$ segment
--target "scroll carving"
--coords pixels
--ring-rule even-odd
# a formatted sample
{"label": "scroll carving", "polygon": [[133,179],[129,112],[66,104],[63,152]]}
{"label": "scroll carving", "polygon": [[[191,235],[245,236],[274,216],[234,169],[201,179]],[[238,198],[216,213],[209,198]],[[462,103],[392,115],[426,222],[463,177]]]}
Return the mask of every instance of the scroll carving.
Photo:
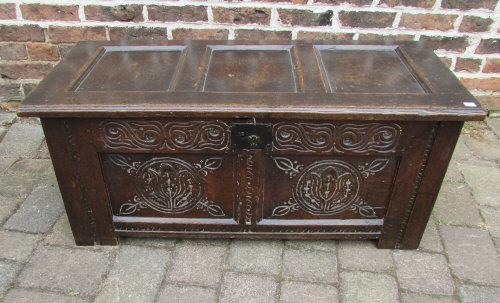
{"label": "scroll carving", "polygon": [[180,151],[187,150],[197,151],[208,150],[222,151],[229,149],[229,144],[230,132],[229,127],[226,123],[219,121],[204,121],[174,122],[162,123],[158,121],[140,121],[118,120],[105,120],[100,123],[99,128],[101,137],[104,143],[107,148],[117,149],[122,148],[132,150],[159,150],[163,149]]}
{"label": "scroll carving", "polygon": [[[282,157],[273,158],[278,168],[283,171],[294,179],[294,183],[292,192],[292,196],[289,200],[274,208],[272,212],[272,216],[276,217],[285,215],[296,210],[301,209],[309,213],[317,215],[328,215],[340,213],[347,210],[353,211],[364,217],[377,217],[375,208],[367,204],[361,199],[360,194],[364,185],[364,180],[370,176],[385,169],[390,160],[386,159],[376,159],[357,168],[347,162],[339,160],[326,160],[314,162],[306,167],[293,162],[289,159]],[[291,176],[291,172],[296,173],[291,169],[292,165],[297,169],[296,177]],[[287,162],[287,166],[282,164]]]}
{"label": "scroll carving", "polygon": [[351,152],[355,153],[376,152],[385,153],[394,151],[398,144],[401,132],[401,127],[395,123],[362,123],[358,124],[348,123],[287,123],[283,122],[275,125],[273,129],[273,151],[323,152]]}
{"label": "scroll carving", "polygon": [[139,162],[134,162],[130,163],[124,156],[116,154],[109,157],[112,163],[123,168],[126,172],[134,177],[135,196],[130,200],[124,203],[120,206],[119,215],[127,215],[132,214],[144,208],[150,208],[162,213],[183,213],[192,209],[195,207],[203,210],[213,216],[225,216],[224,212],[220,206],[204,198],[205,183],[201,175],[207,175],[209,171],[217,170],[221,165],[222,158],[214,157],[192,165],[180,159],[167,157],[162,157],[154,158],[143,163]]}

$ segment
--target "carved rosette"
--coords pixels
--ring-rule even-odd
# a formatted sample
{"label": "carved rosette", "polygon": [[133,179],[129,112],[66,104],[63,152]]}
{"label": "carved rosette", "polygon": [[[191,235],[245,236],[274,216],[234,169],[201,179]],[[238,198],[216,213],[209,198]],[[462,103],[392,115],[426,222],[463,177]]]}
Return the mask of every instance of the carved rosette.
{"label": "carved rosette", "polygon": [[102,140],[107,148],[116,149],[141,150],[153,150],[157,151],[162,149],[182,151],[183,150],[198,151],[209,150],[220,151],[229,150],[230,127],[226,123],[219,121],[206,121],[172,122],[164,123],[157,121],[105,120],[104,120],[99,124],[100,135]]}
{"label": "carved rosette", "polygon": [[282,151],[315,152],[321,153],[334,151],[339,153],[350,152],[355,153],[376,152],[383,153],[394,152],[399,142],[401,131],[401,127],[395,123],[361,123],[357,124],[351,123],[290,123],[282,122],[273,126],[273,151]]}
{"label": "carved rosette", "polygon": [[123,155],[110,155],[110,159],[114,164],[123,168],[126,172],[134,177],[135,195],[133,199],[122,204],[119,211],[119,215],[129,215],[148,207],[162,213],[183,213],[195,208],[202,209],[214,216],[225,216],[225,214],[220,206],[204,198],[205,183],[201,175],[206,175],[211,171],[218,169],[222,164],[222,158],[213,157],[192,165],[180,159],[168,157],[162,157],[154,158],[143,163],[137,162],[130,163]]}
{"label": "carved rosette", "polygon": [[274,208],[272,214],[273,217],[283,216],[291,212],[301,209],[309,213],[317,215],[330,215],[340,213],[347,210],[355,211],[364,217],[376,217],[376,213],[375,208],[367,204],[361,199],[360,194],[364,185],[364,179],[384,169],[390,161],[387,159],[376,159],[357,168],[347,162],[339,160],[326,160],[314,162],[306,167],[285,157],[272,157],[278,168],[294,180],[292,196],[289,200]]}

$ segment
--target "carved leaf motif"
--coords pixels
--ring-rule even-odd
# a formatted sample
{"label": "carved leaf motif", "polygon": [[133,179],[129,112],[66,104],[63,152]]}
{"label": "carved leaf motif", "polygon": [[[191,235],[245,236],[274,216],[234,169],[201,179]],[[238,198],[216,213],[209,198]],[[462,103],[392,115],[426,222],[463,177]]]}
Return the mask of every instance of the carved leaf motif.
{"label": "carved leaf motif", "polygon": [[287,158],[283,157],[274,157],[271,159],[273,159],[278,168],[288,174],[290,178],[291,178],[297,175],[303,167],[303,165],[298,165],[296,161],[294,162],[291,160]]}
{"label": "carved leaf motif", "polygon": [[136,168],[136,167],[130,164],[124,156],[117,154],[113,154],[109,155],[109,158],[112,163],[120,167],[125,168],[128,173],[135,173],[137,169]]}
{"label": "carved leaf motif", "polygon": [[362,171],[361,172],[365,178],[369,176],[369,175],[373,175],[377,172],[379,172],[383,170],[387,165],[389,163],[389,159],[385,159],[381,158],[383,159],[376,159],[371,162],[366,168],[362,167]]}
{"label": "carved leaf motif", "polygon": [[376,214],[374,209],[372,206],[364,205],[358,205],[357,207],[360,215],[366,217],[376,217]]}
{"label": "carved leaf motif", "polygon": [[138,209],[138,203],[132,203],[126,202],[128,203],[125,203],[120,206],[119,215],[127,215],[135,213]]}
{"label": "carved leaf motif", "polygon": [[287,205],[282,205],[273,209],[272,216],[283,216],[289,213],[291,209],[291,207]]}
{"label": "carved leaf motif", "polygon": [[209,204],[206,208],[207,211],[210,215],[218,217],[221,216],[225,216],[225,214],[220,206],[215,204]]}
{"label": "carved leaf motif", "polygon": [[206,161],[199,161],[201,162],[194,165],[204,177],[207,175],[209,171],[213,171],[216,170],[222,166],[222,162],[223,158],[217,157],[213,157],[215,158],[211,158],[204,160]]}

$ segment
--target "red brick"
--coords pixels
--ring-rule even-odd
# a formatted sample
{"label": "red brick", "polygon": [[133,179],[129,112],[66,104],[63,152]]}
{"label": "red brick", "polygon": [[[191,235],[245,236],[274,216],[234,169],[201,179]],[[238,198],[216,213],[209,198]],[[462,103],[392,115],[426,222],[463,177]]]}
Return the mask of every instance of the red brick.
{"label": "red brick", "polygon": [[271,10],[267,8],[236,8],[214,7],[212,9],[215,22],[221,23],[238,24],[252,24],[269,25],[270,21],[271,14]]}
{"label": "red brick", "polygon": [[492,10],[494,9],[497,2],[497,0],[442,0],[441,7],[446,8],[458,9],[463,10],[475,9],[486,8]]}
{"label": "red brick", "polygon": [[414,36],[412,35],[389,35],[369,34],[360,34],[358,40],[375,40],[390,41],[394,41],[401,40],[410,41],[414,40]]}
{"label": "red brick", "polygon": [[78,6],[74,5],[53,5],[31,4],[21,4],[20,7],[22,14],[23,18],[27,20],[53,20],[74,21],[79,21],[78,10]]}
{"label": "red brick", "polygon": [[30,92],[34,90],[38,84],[39,83],[22,83],[22,89],[23,91],[25,96],[27,96]]}
{"label": "red brick", "polygon": [[435,50],[442,49],[450,51],[454,51],[463,52],[469,44],[466,37],[437,37],[421,36],[420,40],[425,41],[427,45],[431,48]]}
{"label": "red brick", "polygon": [[395,17],[396,13],[374,12],[350,11],[341,11],[339,15],[340,20],[343,26],[351,27],[374,28],[384,28],[391,27]]}
{"label": "red brick", "polygon": [[0,83],[0,100],[3,99],[8,99],[14,97],[21,97],[20,85],[21,84],[12,82],[9,82],[5,83]]}
{"label": "red brick", "polygon": [[104,27],[69,27],[49,26],[48,30],[48,34],[49,38],[52,43],[65,43],[78,42],[84,40],[106,40],[106,31]]}
{"label": "red brick", "polygon": [[485,91],[492,91],[496,92],[500,91],[500,77],[495,77],[497,78],[483,78],[485,79],[477,78],[464,78],[460,79],[461,81],[468,89],[473,90],[473,89]]}
{"label": "red brick", "polygon": [[93,5],[89,5],[84,7],[85,16],[87,20],[104,21],[143,21],[142,6],[138,5],[129,5],[111,6],[113,7],[105,6]]}
{"label": "red brick", "polygon": [[458,72],[462,71],[473,72],[478,72],[480,69],[481,64],[481,60],[480,59],[462,58],[457,58],[457,61],[455,67],[455,71]]}
{"label": "red brick", "polygon": [[297,34],[297,39],[300,40],[352,40],[352,39],[354,35],[353,33],[333,33],[319,32],[315,32],[299,31]]}
{"label": "red brick", "polygon": [[[307,4],[308,0],[250,0],[253,2],[280,2],[287,3],[285,2],[291,3],[289,2],[296,4]],[[231,1],[234,2],[239,2],[237,1]],[[229,2],[231,2],[230,0]]]}
{"label": "red brick", "polygon": [[489,54],[500,53],[500,39],[482,39],[480,43],[475,52],[479,54]]}
{"label": "red brick", "polygon": [[7,3],[9,4],[0,4],[0,19],[16,19],[16,15],[15,4],[11,3]]}
{"label": "red brick", "polygon": [[436,30],[440,30],[444,31],[448,30],[452,30],[454,23],[457,18],[457,15],[428,14],[402,14],[399,26],[401,27],[415,29]]}
{"label": "red brick", "polygon": [[500,111],[500,96],[476,96],[476,98],[479,102],[481,105],[481,107],[487,110],[491,110]]}
{"label": "red brick", "polygon": [[224,40],[228,39],[229,30],[225,29],[188,29],[180,28],[172,30],[173,39],[178,40],[185,40],[190,39],[197,40],[201,39],[218,40]]}
{"label": "red brick", "polygon": [[240,29],[235,31],[235,39],[250,40],[291,40],[291,31],[274,31],[256,30],[252,30]]}
{"label": "red brick", "polygon": [[22,60],[27,59],[27,54],[26,47],[24,44],[18,43],[7,43],[5,44],[0,44],[0,60]]}
{"label": "red brick", "polygon": [[451,66],[452,61],[451,58],[445,57],[440,57],[440,59],[449,69]]}
{"label": "red brick", "polygon": [[42,29],[38,25],[34,25],[14,26],[0,25],[0,41],[12,41],[27,42],[25,41],[41,42],[45,41],[45,37]]}
{"label": "red brick", "polygon": [[29,43],[31,44],[27,44],[28,53],[30,57],[31,60],[36,61],[56,61],[60,60],[59,53],[57,47],[49,44],[43,43]]}
{"label": "red brick", "polygon": [[61,59],[64,58],[75,45],[74,43],[72,44],[61,44],[57,45],[58,47],[58,51],[60,55]]}
{"label": "red brick", "polygon": [[320,13],[316,13],[312,11],[308,10],[284,9],[278,9],[279,16],[282,24],[286,25],[299,26],[328,26],[332,24],[333,11],[328,11]]}
{"label": "red brick", "polygon": [[320,3],[325,3],[337,5],[339,4],[346,3],[353,4],[358,6],[367,5],[371,5],[373,1],[371,0],[316,0],[313,2]]}
{"label": "red brick", "polygon": [[113,40],[156,40],[167,39],[167,28],[160,28],[138,27],[121,27],[119,28],[109,28],[110,39]]}
{"label": "red brick", "polygon": [[421,7],[426,8],[432,8],[435,3],[435,0],[384,0],[380,1],[381,6],[382,5],[386,5],[390,7],[401,6]]}
{"label": "red brick", "polygon": [[464,16],[464,17],[460,26],[459,29],[460,32],[484,32],[489,30],[489,26],[494,22],[491,18],[483,18],[472,16]]}
{"label": "red brick", "polygon": [[484,67],[482,71],[485,73],[500,73],[500,59],[492,58],[488,58]]}
{"label": "red brick", "polygon": [[182,21],[187,22],[208,21],[208,15],[206,6],[160,6],[152,5],[148,7],[148,11],[149,19],[155,21],[164,21],[169,22]]}
{"label": "red brick", "polygon": [[49,63],[4,63],[0,65],[0,74],[1,78],[8,79],[37,79],[42,78],[52,69],[53,65]]}

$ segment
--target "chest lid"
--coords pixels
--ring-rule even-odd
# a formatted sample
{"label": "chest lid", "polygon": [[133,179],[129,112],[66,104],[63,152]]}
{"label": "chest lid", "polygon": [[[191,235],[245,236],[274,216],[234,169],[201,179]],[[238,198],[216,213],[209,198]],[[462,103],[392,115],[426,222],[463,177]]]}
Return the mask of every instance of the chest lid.
{"label": "chest lid", "polygon": [[412,42],[310,41],[105,41],[101,42],[81,42],[68,54],[24,101],[17,112],[22,116],[61,117],[123,117],[182,116],[302,118],[363,119],[468,120],[482,120],[486,113],[455,77],[423,43]]}

